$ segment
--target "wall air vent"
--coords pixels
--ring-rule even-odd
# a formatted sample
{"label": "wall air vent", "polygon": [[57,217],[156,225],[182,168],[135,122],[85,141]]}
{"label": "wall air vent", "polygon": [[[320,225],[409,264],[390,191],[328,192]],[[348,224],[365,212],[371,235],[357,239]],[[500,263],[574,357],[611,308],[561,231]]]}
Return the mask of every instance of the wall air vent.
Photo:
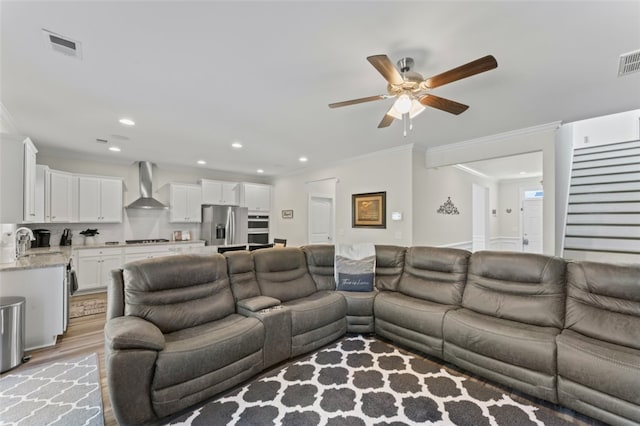
{"label": "wall air vent", "polygon": [[620,56],[619,67],[618,72],[618,76],[621,76],[640,71],[640,49],[635,51],[626,53]]}
{"label": "wall air vent", "polygon": [[42,30],[46,45],[56,52],[69,56],[81,59],[82,55],[81,43],[78,41],[62,35],[54,33],[45,29]]}

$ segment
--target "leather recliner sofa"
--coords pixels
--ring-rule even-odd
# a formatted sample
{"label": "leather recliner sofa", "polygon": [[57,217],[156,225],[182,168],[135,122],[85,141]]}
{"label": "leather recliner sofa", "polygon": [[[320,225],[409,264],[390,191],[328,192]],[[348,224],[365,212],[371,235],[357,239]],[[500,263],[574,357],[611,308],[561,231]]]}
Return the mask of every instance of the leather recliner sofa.
{"label": "leather recliner sofa", "polygon": [[[281,248],[203,256],[185,255],[134,262],[115,272],[109,288],[108,320],[105,329],[107,376],[115,416],[123,424],[137,424],[163,417],[217,394],[277,363],[318,348],[348,332],[375,333],[410,348],[444,359],[462,368],[524,392],[560,404],[612,424],[640,423],[640,287],[640,267],[582,262],[568,262],[554,257],[521,253],[481,251],[472,254],[463,250],[429,247],[376,246],[375,291],[361,293],[337,292],[333,275],[333,246],[314,245],[301,248]],[[224,360],[217,359],[217,349],[226,351]],[[223,329],[228,333],[224,344],[219,336]]]}

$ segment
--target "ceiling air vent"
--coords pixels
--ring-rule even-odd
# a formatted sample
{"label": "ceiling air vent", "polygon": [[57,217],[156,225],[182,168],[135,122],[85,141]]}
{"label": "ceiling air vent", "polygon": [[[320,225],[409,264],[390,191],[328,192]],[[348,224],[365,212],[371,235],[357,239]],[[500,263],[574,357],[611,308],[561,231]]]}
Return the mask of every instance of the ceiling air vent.
{"label": "ceiling air vent", "polygon": [[75,57],[81,60],[82,56],[81,43],[68,37],[57,34],[49,31],[43,28],[43,35],[44,35],[46,44],[52,49],[57,52],[69,56]]}
{"label": "ceiling air vent", "polygon": [[640,71],[640,50],[629,52],[624,54],[620,56],[618,76],[621,76]]}

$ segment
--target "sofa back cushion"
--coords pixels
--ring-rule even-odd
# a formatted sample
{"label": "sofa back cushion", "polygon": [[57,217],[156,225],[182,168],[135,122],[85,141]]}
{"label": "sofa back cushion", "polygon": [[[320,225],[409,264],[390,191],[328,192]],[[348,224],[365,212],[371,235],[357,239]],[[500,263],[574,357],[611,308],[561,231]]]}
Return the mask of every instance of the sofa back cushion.
{"label": "sofa back cushion", "polygon": [[310,245],[302,247],[306,260],[309,272],[318,290],[335,290],[336,286],[334,274],[334,263],[335,247],[332,245],[317,244],[319,245]]}
{"label": "sofa back cushion", "polygon": [[480,251],[471,254],[466,286],[464,290],[462,303],[464,307],[483,314],[534,325],[562,328],[564,324],[566,263],[563,259],[537,254],[513,252]]}
{"label": "sofa back cushion", "polygon": [[405,260],[405,256],[406,248],[404,247],[389,245],[376,245],[376,258],[375,285],[378,290],[385,291],[396,291],[402,273]]}
{"label": "sofa back cushion", "polygon": [[276,298],[283,302],[308,296],[317,291],[315,284],[308,271],[305,256],[302,249],[293,247],[278,248],[258,250],[251,252],[254,260],[257,280],[262,295]]}
{"label": "sofa back cushion", "polygon": [[589,337],[633,348],[640,350],[640,265],[619,265],[591,262],[570,262],[567,266],[567,294],[565,327]]}
{"label": "sofa back cushion", "polygon": [[260,296],[260,291],[255,274],[254,261],[249,251],[244,250],[242,251],[230,251],[223,254],[227,262],[228,273],[232,292],[236,301],[254,297]]}
{"label": "sofa back cushion", "polygon": [[235,305],[228,278],[225,258],[221,254],[203,255],[184,254],[137,261],[126,264],[123,269],[125,314],[140,317],[155,324],[163,333],[167,333],[195,326],[219,319],[235,312]]}
{"label": "sofa back cushion", "polygon": [[425,247],[411,247],[406,250],[404,269],[398,285],[398,291],[409,296],[447,305],[460,305],[467,275],[468,264],[471,253],[465,250],[449,248]]}

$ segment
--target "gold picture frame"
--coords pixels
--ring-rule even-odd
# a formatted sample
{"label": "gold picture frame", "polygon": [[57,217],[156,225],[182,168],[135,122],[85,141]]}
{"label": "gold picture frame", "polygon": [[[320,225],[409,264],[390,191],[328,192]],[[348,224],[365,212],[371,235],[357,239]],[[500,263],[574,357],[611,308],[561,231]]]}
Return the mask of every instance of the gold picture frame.
{"label": "gold picture frame", "polygon": [[386,229],[386,192],[376,192],[374,193],[352,194],[352,228],[371,228]]}

